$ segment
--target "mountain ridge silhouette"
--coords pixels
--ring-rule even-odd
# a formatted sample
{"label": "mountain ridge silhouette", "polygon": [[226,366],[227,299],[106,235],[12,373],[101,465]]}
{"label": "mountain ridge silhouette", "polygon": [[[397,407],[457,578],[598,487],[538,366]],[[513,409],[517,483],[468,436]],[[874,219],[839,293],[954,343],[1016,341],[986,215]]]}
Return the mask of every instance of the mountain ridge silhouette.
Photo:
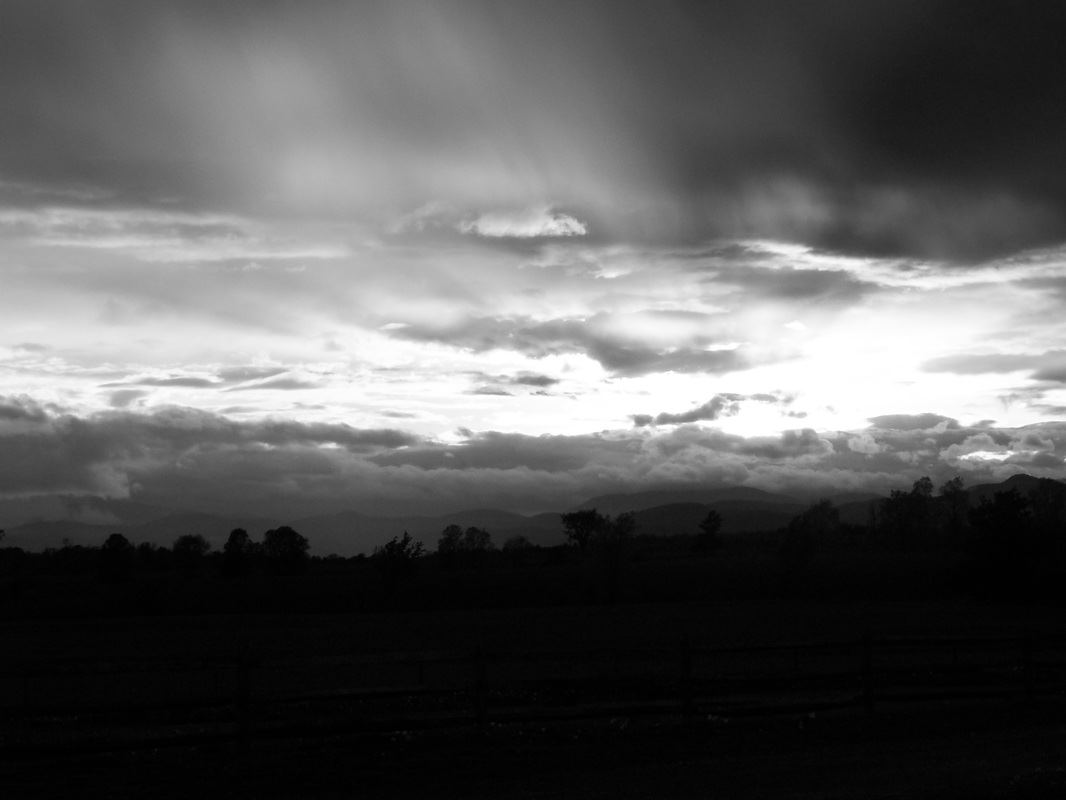
{"label": "mountain ridge silhouette", "polygon": [[[378,516],[352,510],[288,519],[226,515],[158,508],[126,501],[78,497],[72,506],[70,497],[58,496],[46,503],[22,504],[32,512],[48,507],[55,513],[90,510],[111,515],[116,522],[88,522],[83,518],[36,518],[8,526],[3,545],[36,551],[68,544],[97,547],[112,533],[121,533],[136,545],[144,542],[169,547],[180,534],[203,535],[216,551],[221,549],[233,528],[243,528],[257,541],[267,529],[289,525],[308,538],[315,555],[334,553],[346,556],[368,553],[406,531],[432,551],[443,529],[449,525],[485,528],[498,548],[511,537],[522,536],[535,545],[550,546],[564,543],[561,513],[590,508],[613,516],[633,510],[639,535],[696,534],[699,523],[713,507],[723,518],[723,533],[732,534],[779,529],[810,504],[809,499],[740,486],[711,489],[657,490],[599,495],[563,510],[528,515],[497,508],[478,508],[435,515]],[[981,484],[966,488],[973,506],[997,492],[1015,489],[1024,494],[1044,484],[1066,492],[1066,483],[1019,473],[999,483]],[[868,521],[870,504],[885,497],[869,493],[844,493],[828,496],[839,509],[842,521],[863,525]],[[8,501],[0,510],[20,507]]]}

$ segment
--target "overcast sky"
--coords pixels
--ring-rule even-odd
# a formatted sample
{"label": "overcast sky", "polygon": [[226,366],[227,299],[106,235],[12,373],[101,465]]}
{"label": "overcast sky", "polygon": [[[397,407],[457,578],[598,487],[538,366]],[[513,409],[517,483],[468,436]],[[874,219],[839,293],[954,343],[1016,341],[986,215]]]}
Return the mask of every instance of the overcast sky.
{"label": "overcast sky", "polygon": [[545,2],[0,2],[0,496],[83,492],[205,510],[299,512],[347,507],[431,511],[493,504],[526,512],[562,507],[599,492],[734,483],[795,492],[886,491],[927,475],[978,482],[1021,472],[1064,478],[1066,420],[1066,86],[1060,66],[1066,4],[1018,2]]}

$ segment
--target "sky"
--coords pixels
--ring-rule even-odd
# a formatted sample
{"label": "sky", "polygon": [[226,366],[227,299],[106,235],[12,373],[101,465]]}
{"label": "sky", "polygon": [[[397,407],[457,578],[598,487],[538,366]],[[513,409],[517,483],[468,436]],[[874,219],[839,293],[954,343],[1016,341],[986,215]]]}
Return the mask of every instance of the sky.
{"label": "sky", "polygon": [[807,496],[904,488],[922,475],[980,483],[1019,473],[1066,478],[1066,85],[1058,63],[1066,9],[1061,3],[874,2],[475,2],[0,2],[0,498],[87,494],[200,511],[296,515],[352,508],[379,513],[430,513],[489,505],[529,513],[568,507],[598,493],[741,484]]}

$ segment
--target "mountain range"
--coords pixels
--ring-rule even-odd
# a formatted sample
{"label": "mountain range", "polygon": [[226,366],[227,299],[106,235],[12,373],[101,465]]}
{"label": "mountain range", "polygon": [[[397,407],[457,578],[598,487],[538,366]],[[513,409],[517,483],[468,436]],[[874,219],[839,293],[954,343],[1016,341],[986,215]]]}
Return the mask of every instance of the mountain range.
{"label": "mountain range", "polygon": [[[314,555],[334,553],[346,556],[369,552],[406,531],[432,551],[442,530],[449,525],[474,526],[488,530],[497,546],[518,535],[537,545],[550,546],[565,541],[559,511],[528,516],[498,509],[474,509],[434,516],[371,516],[354,510],[288,520],[257,517],[237,517],[156,508],[129,501],[94,497],[54,496],[0,500],[0,527],[7,529],[3,544],[34,551],[71,545],[98,546],[112,533],[122,533],[134,544],[145,542],[168,547],[181,534],[199,534],[216,549],[221,549],[233,528],[245,528],[255,540],[268,529],[287,524],[308,538]],[[640,534],[661,535],[698,532],[698,524],[712,508],[721,515],[725,535],[779,529],[810,504],[809,500],[750,487],[736,486],[701,490],[662,490],[595,496],[564,511],[593,508],[611,516],[633,511]],[[976,485],[967,489],[972,506],[999,491],[1015,488],[1024,495],[1045,483],[1066,493],[1066,483],[1019,474],[1001,483]],[[880,495],[851,493],[828,497],[838,508],[843,522],[866,524],[871,504],[884,498]]]}

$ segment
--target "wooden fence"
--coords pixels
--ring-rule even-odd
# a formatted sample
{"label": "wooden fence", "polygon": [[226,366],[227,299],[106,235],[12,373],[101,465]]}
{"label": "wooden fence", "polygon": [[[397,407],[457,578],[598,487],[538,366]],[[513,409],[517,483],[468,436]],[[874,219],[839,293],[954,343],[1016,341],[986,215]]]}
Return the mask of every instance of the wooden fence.
{"label": "wooden fence", "polygon": [[1066,637],[864,638],[851,640],[735,647],[700,647],[683,638],[674,648],[496,652],[480,646],[461,651],[261,660],[244,647],[228,660],[52,662],[0,673],[0,759],[233,741],[247,745],[258,737],[350,735],[465,727],[659,716],[706,720],[765,714],[806,714],[829,711],[872,714],[891,704],[975,701],[998,698],[1032,702],[1066,693]]}

